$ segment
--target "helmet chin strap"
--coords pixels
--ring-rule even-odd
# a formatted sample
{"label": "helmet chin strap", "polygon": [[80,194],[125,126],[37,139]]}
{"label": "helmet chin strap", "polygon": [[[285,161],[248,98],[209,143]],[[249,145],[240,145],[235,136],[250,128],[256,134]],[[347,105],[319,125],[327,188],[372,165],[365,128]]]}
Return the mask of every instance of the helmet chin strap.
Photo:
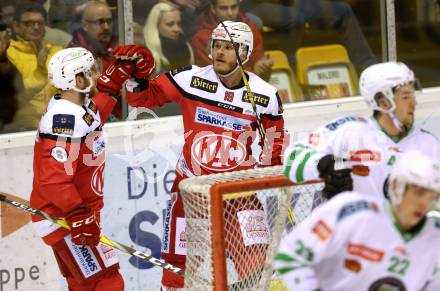
{"label": "helmet chin strap", "polygon": [[398,130],[402,132],[406,129],[404,125],[402,123],[396,116],[394,113],[394,111],[396,107],[395,103],[393,99],[389,97],[386,97],[389,101],[391,104],[391,108],[387,109],[384,109],[380,107],[377,107],[377,111],[378,110],[384,113],[388,114],[388,115],[391,119],[393,124]]}
{"label": "helmet chin strap", "polygon": [[230,76],[236,72],[239,68],[239,67],[238,63],[237,63],[235,68],[230,72],[226,74],[222,74],[218,73],[218,75],[222,77],[226,77],[226,78]]}
{"label": "helmet chin strap", "polygon": [[86,88],[82,89],[77,88],[75,84],[75,88],[74,86],[73,90],[80,93],[86,93],[86,94],[90,92],[91,89],[94,84],[94,82],[92,78],[88,76],[86,77],[90,84]]}

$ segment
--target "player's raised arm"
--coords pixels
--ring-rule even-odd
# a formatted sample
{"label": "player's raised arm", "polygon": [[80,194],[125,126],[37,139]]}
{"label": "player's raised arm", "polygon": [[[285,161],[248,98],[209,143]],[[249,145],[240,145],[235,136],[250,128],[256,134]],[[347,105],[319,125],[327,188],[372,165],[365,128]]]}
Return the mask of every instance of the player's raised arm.
{"label": "player's raised arm", "polygon": [[180,88],[174,81],[174,75],[177,70],[163,74],[162,74],[155,78],[151,78],[154,70],[155,64],[154,58],[149,49],[140,45],[125,45],[123,46],[117,46],[113,52],[115,58],[121,62],[128,62],[133,64],[134,68],[130,78],[126,84],[127,91],[126,94],[126,99],[128,104],[135,107],[144,107],[148,108],[159,107],[167,103],[174,102],[180,103],[182,98]]}

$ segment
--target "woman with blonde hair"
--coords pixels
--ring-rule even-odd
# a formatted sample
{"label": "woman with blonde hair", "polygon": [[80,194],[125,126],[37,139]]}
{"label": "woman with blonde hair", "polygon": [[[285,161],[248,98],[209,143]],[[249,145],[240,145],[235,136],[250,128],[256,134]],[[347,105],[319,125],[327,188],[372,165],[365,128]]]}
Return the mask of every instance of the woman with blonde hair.
{"label": "woman with blonde hair", "polygon": [[144,33],[145,43],[152,53],[156,63],[156,73],[159,73],[188,65],[194,63],[194,57],[192,49],[189,43],[183,34],[181,23],[181,12],[177,7],[168,3],[162,2],[153,6],[147,18],[144,28]]}

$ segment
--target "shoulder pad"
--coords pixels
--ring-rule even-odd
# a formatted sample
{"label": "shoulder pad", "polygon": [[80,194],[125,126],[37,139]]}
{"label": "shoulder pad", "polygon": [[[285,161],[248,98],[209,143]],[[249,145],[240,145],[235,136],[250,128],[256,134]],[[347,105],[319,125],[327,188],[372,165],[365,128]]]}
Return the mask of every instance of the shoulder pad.
{"label": "shoulder pad", "polygon": [[354,122],[359,122],[366,123],[366,119],[362,117],[352,116],[346,116],[332,121],[325,125],[325,128],[331,131],[333,131],[337,129],[344,124]]}
{"label": "shoulder pad", "polygon": [[187,65],[189,66],[182,67],[169,71],[169,74],[172,76],[174,76],[182,72],[187,71],[192,69],[192,65]]}
{"label": "shoulder pad", "polygon": [[52,117],[52,133],[54,134],[67,135],[72,136],[74,132],[75,124],[75,115],[71,114],[54,114]]}
{"label": "shoulder pad", "polygon": [[[270,114],[275,116],[283,114],[283,109],[281,99],[278,93],[276,88],[259,77],[255,74],[251,72],[246,72],[249,76],[249,84],[252,89],[252,94],[254,98],[255,104],[261,107],[259,111],[264,114]],[[244,102],[251,103],[247,90],[244,90],[242,96],[242,101]]]}
{"label": "shoulder pad", "polygon": [[373,201],[363,200],[356,200],[358,201],[354,201],[348,202],[342,205],[342,206],[338,212],[337,216],[337,220],[339,221],[353,214],[361,211],[368,210],[375,212],[378,212],[379,207],[378,207],[377,203]]}
{"label": "shoulder pad", "polygon": [[[259,93],[252,92],[253,99],[256,105],[257,105],[264,107],[269,107],[270,97]],[[243,91],[242,97],[242,101],[244,102],[251,103],[250,95],[247,91]]]}
{"label": "shoulder pad", "polygon": [[436,137],[434,134],[427,130],[422,128],[420,128],[420,131],[427,134],[431,136],[436,140],[438,141],[437,135]]}
{"label": "shoulder pad", "polygon": [[[86,112],[85,107],[83,108],[68,101],[61,99],[52,98],[50,102],[47,111],[41,119],[39,129],[41,133],[58,136],[62,136],[76,138],[84,137],[86,135],[91,131],[90,127],[95,120],[92,114]],[[93,113],[94,103],[92,104],[88,104]]]}
{"label": "shoulder pad", "polygon": [[218,88],[218,82],[211,81],[202,77],[193,75],[191,78],[190,87],[208,92],[209,93],[216,93]]}

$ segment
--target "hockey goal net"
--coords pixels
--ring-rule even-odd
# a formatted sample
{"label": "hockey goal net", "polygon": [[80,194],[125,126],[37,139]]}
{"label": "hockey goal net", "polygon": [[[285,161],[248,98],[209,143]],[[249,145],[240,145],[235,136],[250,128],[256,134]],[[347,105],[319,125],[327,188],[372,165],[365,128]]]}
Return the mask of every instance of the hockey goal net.
{"label": "hockey goal net", "polygon": [[[195,177],[183,180],[179,185],[183,199],[186,221],[187,255],[185,269],[185,290],[270,290],[276,279],[271,264],[281,238],[285,232],[310,214],[311,210],[323,201],[320,192],[322,186],[318,181],[295,185],[283,176],[281,166],[263,168]],[[293,215],[288,219],[289,207]],[[279,286],[271,290],[280,290]]]}

